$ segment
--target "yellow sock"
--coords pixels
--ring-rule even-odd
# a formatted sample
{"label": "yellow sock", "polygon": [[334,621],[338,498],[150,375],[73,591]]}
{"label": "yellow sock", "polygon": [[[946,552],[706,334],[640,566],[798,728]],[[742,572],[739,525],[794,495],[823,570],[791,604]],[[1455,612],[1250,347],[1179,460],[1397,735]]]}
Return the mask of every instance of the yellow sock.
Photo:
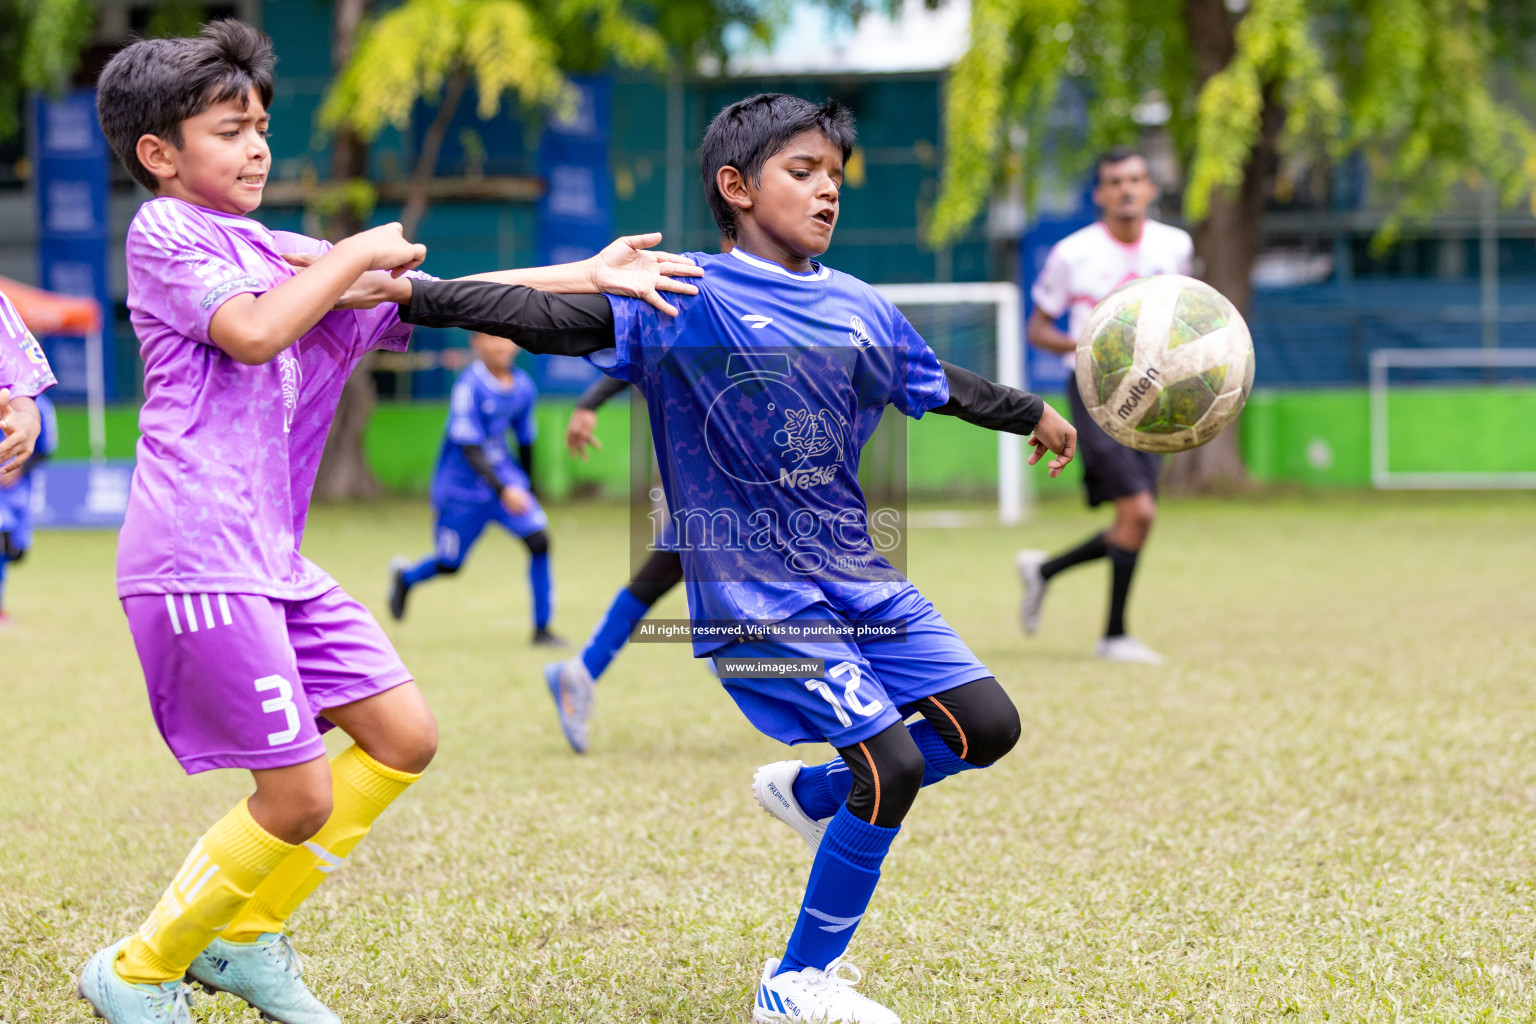
{"label": "yellow sock", "polygon": [[281,932],[287,919],[329,873],[334,872],[368,832],[375,819],[420,775],[399,771],[383,765],[354,745],[332,758],[333,813],[317,835],[293,850],[266,878],[220,936],[231,942],[254,942],[262,933]]}
{"label": "yellow sock", "polygon": [[265,832],[251,816],[244,799],[210,829],[194,847],[152,913],[129,943],[115,966],[118,975],[129,982],[161,983],[182,978],[193,960],[250,899],[257,887],[296,847]]}

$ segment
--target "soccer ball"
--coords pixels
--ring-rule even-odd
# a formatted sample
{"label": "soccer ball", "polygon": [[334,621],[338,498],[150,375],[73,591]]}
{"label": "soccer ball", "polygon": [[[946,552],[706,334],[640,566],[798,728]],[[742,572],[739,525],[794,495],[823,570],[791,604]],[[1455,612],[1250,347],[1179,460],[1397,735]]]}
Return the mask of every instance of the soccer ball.
{"label": "soccer ball", "polygon": [[1214,438],[1239,414],[1251,390],[1255,371],[1254,352],[1249,329],[1233,304],[1210,285],[1182,275],[1159,275],[1131,281],[1112,292],[1093,310],[1077,342],[1076,381],[1090,415],[1113,439],[1136,449],[1153,452],[1177,452],[1199,447]]}

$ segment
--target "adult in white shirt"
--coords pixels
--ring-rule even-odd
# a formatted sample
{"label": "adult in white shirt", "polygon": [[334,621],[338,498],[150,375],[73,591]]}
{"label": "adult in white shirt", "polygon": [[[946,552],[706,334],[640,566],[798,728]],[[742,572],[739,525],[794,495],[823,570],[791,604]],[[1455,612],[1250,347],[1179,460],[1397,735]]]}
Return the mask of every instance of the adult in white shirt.
{"label": "adult in white shirt", "polygon": [[[1193,246],[1186,231],[1148,219],[1147,212],[1157,194],[1145,156],[1130,149],[1115,149],[1096,161],[1094,198],[1102,219],[1055,244],[1031,293],[1035,307],[1027,327],[1030,343],[1060,355],[1070,370],[1075,366],[1075,339],[1095,305],[1116,288],[1130,280],[1163,273],[1190,274]],[[1155,518],[1160,456],[1134,450],[1111,439],[1089,416],[1073,376],[1069,376],[1067,390],[1089,506],[1114,502],[1114,523],[1076,547],[1051,557],[1045,551],[1020,551],[1016,562],[1025,590],[1021,616],[1026,634],[1037,632],[1043,598],[1051,578],[1069,568],[1107,556],[1112,566],[1112,585],[1105,634],[1095,647],[1095,656],[1115,661],[1161,664],[1163,657],[1126,631],[1126,605],[1137,561]],[[1062,315],[1070,317],[1066,333],[1055,325]]]}

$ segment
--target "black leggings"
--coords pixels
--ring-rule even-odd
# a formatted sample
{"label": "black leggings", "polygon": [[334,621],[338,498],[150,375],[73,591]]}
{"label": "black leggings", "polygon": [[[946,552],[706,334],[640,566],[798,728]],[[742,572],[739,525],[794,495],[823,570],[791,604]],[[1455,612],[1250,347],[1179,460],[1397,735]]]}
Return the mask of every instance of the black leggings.
{"label": "black leggings", "polygon": [[[986,677],[899,708],[904,717],[920,713],[949,749],[970,767],[987,767],[1011,750],[1020,736],[1021,724],[1016,707],[994,677]],[[923,755],[905,724],[898,724],[867,740],[838,750],[854,777],[847,807],[860,818],[880,827],[897,827],[905,817],[924,782],[926,763]]]}
{"label": "black leggings", "polygon": [[679,553],[671,551],[656,551],[639,570],[626,589],[649,608],[683,579],[683,571]]}

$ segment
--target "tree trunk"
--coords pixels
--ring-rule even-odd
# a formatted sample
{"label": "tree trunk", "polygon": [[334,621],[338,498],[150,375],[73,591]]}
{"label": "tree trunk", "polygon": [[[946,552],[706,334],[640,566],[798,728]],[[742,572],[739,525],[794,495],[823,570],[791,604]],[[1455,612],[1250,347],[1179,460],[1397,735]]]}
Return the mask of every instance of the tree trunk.
{"label": "tree trunk", "polygon": [[[362,359],[342,391],[318,470],[314,492],[316,499],[377,497],[383,489],[368,467],[361,439],[377,398],[371,375],[372,354]],[[354,50],[358,28],[370,5],[370,0],[336,0],[333,9],[332,55],[333,73],[340,73]],[[368,175],[368,144],[347,127],[337,131],[332,144],[332,180],[338,184]],[[363,227],[358,211],[349,204],[340,202],[324,227],[325,236],[334,241],[356,233]]]}
{"label": "tree trunk", "polygon": [[[1251,310],[1252,273],[1259,252],[1265,203],[1276,170],[1278,138],[1285,117],[1273,87],[1265,88],[1259,138],[1245,166],[1241,184],[1236,191],[1221,190],[1212,195],[1208,217],[1194,228],[1195,248],[1204,265],[1204,279],[1233,302],[1245,316]],[[1242,486],[1248,482],[1239,447],[1240,420],[1206,445],[1171,458],[1162,482],[1167,491],[1178,493],[1208,493]],[[1232,19],[1223,0],[1187,0],[1185,15],[1201,85],[1228,65],[1237,52]]]}
{"label": "tree trunk", "polygon": [[429,187],[435,172],[443,141],[455,115],[468,82],[468,68],[460,64],[451,75],[436,113],[424,136],[421,151],[416,162],[401,220],[403,233],[407,239],[413,238],[430,202]]}

